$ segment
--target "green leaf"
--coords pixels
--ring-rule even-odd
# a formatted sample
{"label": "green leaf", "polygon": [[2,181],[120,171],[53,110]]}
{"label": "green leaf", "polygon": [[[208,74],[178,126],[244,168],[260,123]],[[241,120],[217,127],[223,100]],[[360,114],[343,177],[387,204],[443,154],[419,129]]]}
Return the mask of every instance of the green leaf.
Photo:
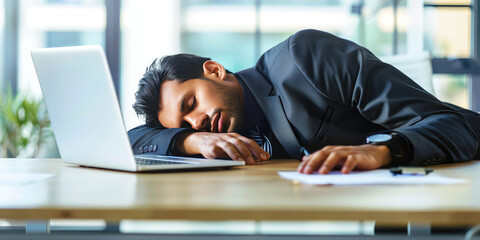
{"label": "green leaf", "polygon": [[16,157],[20,151],[21,152],[30,147],[35,150],[34,154],[38,152],[36,148],[40,147],[45,140],[53,136],[50,126],[50,122],[42,100],[30,97],[26,94],[19,93],[14,96],[11,90],[8,87],[4,95],[0,94],[0,146],[1,148],[0,153],[4,158],[7,155]]}

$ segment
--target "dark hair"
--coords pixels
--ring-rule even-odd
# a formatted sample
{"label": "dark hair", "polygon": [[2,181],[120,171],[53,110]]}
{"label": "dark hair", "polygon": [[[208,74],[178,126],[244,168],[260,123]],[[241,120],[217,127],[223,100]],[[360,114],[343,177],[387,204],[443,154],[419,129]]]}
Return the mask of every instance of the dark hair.
{"label": "dark hair", "polygon": [[189,54],[177,54],[155,59],[151,65],[147,67],[146,72],[140,80],[139,83],[137,92],[135,94],[135,102],[133,106],[137,116],[145,116],[145,121],[147,126],[152,127],[161,126],[160,122],[158,121],[157,114],[161,107],[160,98],[159,94],[162,83],[168,80],[172,80],[182,82],[196,78],[203,78],[203,63],[211,59]]}

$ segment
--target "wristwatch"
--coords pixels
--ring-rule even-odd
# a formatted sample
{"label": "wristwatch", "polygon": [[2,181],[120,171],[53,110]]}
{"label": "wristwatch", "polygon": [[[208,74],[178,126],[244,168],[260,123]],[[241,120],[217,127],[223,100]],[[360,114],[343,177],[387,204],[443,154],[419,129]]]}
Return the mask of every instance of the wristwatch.
{"label": "wristwatch", "polygon": [[390,151],[391,159],[391,165],[396,166],[400,165],[404,165],[408,163],[406,154],[408,153],[407,149],[408,145],[407,141],[403,137],[393,131],[392,133],[386,134],[383,133],[371,135],[367,137],[366,142],[367,144],[380,145],[384,145],[388,147]]}

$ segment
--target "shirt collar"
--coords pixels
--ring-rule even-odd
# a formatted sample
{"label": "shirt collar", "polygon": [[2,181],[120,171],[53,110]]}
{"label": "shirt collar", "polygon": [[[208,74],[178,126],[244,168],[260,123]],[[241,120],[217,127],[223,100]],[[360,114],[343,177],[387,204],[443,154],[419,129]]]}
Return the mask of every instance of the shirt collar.
{"label": "shirt collar", "polygon": [[243,132],[247,130],[255,128],[255,124],[259,121],[264,117],[264,115],[261,109],[251,91],[246,85],[244,81],[240,76],[236,75],[235,75],[241,86],[243,91],[245,108],[244,117],[244,125],[241,131],[239,132]]}

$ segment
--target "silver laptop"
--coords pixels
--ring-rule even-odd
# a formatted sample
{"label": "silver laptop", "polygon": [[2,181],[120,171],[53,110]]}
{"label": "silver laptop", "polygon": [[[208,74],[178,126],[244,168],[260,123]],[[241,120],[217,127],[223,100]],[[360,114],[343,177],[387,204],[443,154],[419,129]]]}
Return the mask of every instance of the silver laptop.
{"label": "silver laptop", "polygon": [[91,167],[130,171],[142,171],[201,168],[210,167],[228,167],[244,165],[243,161],[220,160],[214,160],[156,155],[134,155],[125,128],[116,94],[103,49],[99,46],[81,46],[77,47],[49,48],[32,50],[31,54],[57,143],[61,157],[66,162]]}

